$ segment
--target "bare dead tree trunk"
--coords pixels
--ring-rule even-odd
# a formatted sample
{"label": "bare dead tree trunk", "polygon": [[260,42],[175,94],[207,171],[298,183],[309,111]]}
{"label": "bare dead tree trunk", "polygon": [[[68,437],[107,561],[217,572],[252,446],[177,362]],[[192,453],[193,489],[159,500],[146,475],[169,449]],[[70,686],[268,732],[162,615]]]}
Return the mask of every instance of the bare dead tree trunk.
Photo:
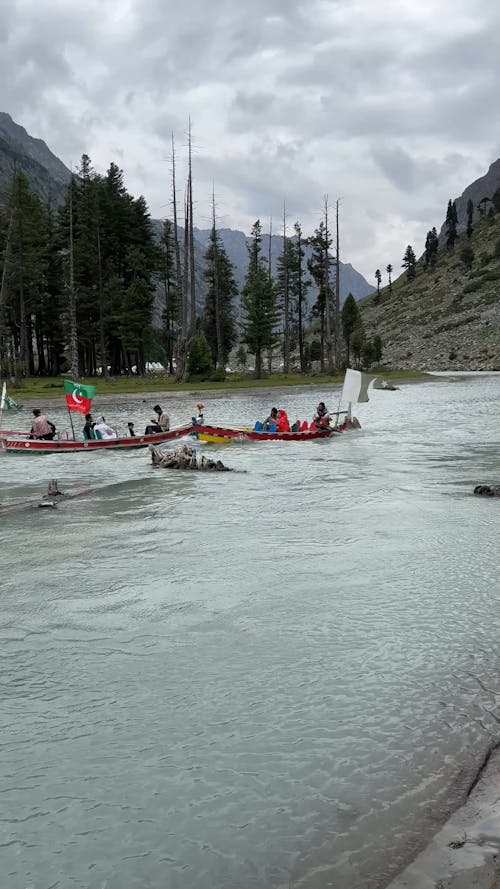
{"label": "bare dead tree trunk", "polygon": [[216,340],[217,354],[217,366],[224,369],[223,339],[222,336],[222,314],[219,275],[218,250],[217,239],[214,186],[213,188],[212,195],[212,218],[213,248],[213,280],[214,292],[215,314]]}
{"label": "bare dead tree trunk", "polygon": [[174,135],[172,131],[171,139],[172,149],[172,195],[173,217],[175,264],[176,289],[177,303],[177,334],[175,346],[176,367],[176,375],[178,374],[182,377],[186,360],[186,323],[185,300],[185,293],[181,262],[179,236],[177,206],[176,172],[175,161],[175,148]]}
{"label": "bare dead tree trunk", "polygon": [[105,379],[109,377],[105,344],[104,317],[104,298],[102,268],[102,258],[100,234],[100,222],[98,212],[97,214],[97,225],[96,229],[97,247],[98,269],[98,282],[99,304],[99,334],[100,344],[101,372]]}
{"label": "bare dead tree trunk", "polygon": [[70,351],[70,367],[73,380],[79,377],[78,349],[77,324],[76,309],[76,295],[74,279],[74,255],[73,232],[73,173],[70,180],[69,207],[69,292]]}
{"label": "bare dead tree trunk", "polygon": [[329,240],[328,217],[328,196],[325,194],[324,199],[325,240],[324,269],[323,276],[323,281],[325,296],[325,329],[327,353],[327,363],[328,373],[333,373],[332,335],[331,326],[331,303],[329,266],[330,262],[328,242]]}
{"label": "bare dead tree trunk", "polygon": [[297,253],[296,265],[297,285],[298,317],[298,334],[299,356],[301,372],[305,373],[306,369],[305,365],[304,344],[303,313],[303,300],[304,296],[303,289],[303,279],[302,258],[301,254],[302,250],[302,232],[299,223],[295,223],[295,231],[297,239],[296,245]]}
{"label": "bare dead tree trunk", "polygon": [[[268,257],[268,277],[270,284],[272,281],[272,217],[270,217],[269,226],[269,234]],[[272,375],[273,347],[270,346],[267,352],[267,361],[268,373]],[[259,357],[260,366],[257,372],[257,359],[256,362],[256,373],[260,379],[261,373],[261,357]]]}
{"label": "bare dead tree trunk", "polygon": [[284,335],[283,346],[283,369],[285,374],[290,373],[290,335],[289,312],[289,276],[287,247],[286,224],[286,205],[284,201],[283,210],[283,323],[284,327],[283,331]]}
{"label": "bare dead tree trunk", "polygon": [[336,259],[335,268],[336,272],[335,283],[335,360],[337,369],[341,367],[340,354],[341,339],[340,336],[340,262],[339,239],[339,198],[336,202]]}
{"label": "bare dead tree trunk", "polygon": [[189,225],[189,272],[190,280],[189,295],[190,315],[189,330],[191,339],[195,335],[196,323],[196,293],[195,270],[194,243],[193,211],[192,172],[192,150],[191,127],[191,120],[189,117],[188,144],[188,203]]}

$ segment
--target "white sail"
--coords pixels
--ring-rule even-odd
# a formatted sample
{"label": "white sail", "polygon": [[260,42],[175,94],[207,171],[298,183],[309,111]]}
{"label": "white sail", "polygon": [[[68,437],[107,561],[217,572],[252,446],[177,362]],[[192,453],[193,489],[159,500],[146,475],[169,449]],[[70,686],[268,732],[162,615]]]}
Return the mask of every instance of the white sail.
{"label": "white sail", "polygon": [[368,392],[377,378],[349,368],[346,370],[341,398],[341,403],[347,403],[352,404],[368,402],[369,400]]}

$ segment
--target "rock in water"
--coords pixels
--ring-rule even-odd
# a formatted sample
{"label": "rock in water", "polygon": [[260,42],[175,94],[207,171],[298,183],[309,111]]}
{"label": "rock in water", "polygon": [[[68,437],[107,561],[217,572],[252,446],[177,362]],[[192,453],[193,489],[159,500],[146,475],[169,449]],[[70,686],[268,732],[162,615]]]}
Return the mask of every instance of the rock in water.
{"label": "rock in water", "polygon": [[474,494],[482,496],[500,496],[500,486],[482,485],[477,485],[474,489]]}

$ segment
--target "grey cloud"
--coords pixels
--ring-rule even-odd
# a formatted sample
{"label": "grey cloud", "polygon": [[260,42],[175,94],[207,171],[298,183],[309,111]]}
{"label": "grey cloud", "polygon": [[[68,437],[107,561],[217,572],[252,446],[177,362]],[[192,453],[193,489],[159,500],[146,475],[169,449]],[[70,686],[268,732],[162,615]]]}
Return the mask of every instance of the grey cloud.
{"label": "grey cloud", "polygon": [[4,110],[46,142],[68,164],[86,150],[100,169],[119,155],[130,187],[145,194],[154,213],[166,213],[171,129],[177,134],[179,181],[184,177],[186,125],[190,113],[194,124],[196,192],[200,214],[213,182],[224,191],[228,224],[281,213],[283,198],[307,230],[315,226],[322,194],[340,182],[345,199],[345,244],[353,253],[344,257],[369,275],[382,261],[377,253],[386,230],[404,246],[441,219],[446,200],[457,195],[496,158],[500,144],[500,124],[495,115],[500,67],[498,44],[500,10],[488,0],[442,0],[439,18],[430,0],[421,0],[418,17],[407,11],[409,3],[376,8],[371,0],[308,0],[255,0],[251,8],[230,0],[192,0],[185,5],[153,1],[88,0],[87,6],[46,0],[4,0],[0,4],[0,77]]}
{"label": "grey cloud", "polygon": [[274,104],[276,98],[273,94],[266,92],[258,92],[252,93],[246,90],[238,90],[235,95],[233,102],[233,108],[238,112],[244,114],[259,115],[270,110]]}
{"label": "grey cloud", "polygon": [[385,148],[379,147],[373,151],[373,155],[376,162],[388,180],[401,190],[412,191],[416,187],[415,165],[412,159],[406,151],[399,147],[391,148]]}

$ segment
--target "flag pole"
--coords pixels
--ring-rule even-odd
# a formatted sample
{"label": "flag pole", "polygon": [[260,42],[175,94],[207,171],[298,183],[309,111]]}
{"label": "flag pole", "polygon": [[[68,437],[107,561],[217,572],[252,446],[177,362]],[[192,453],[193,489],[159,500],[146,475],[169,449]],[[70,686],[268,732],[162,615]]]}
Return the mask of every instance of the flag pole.
{"label": "flag pole", "polygon": [[4,405],[6,398],[6,384],[4,381],[2,388],[0,398],[0,431],[1,429],[2,422],[3,416]]}
{"label": "flag pole", "polygon": [[72,419],[72,415],[68,405],[67,404],[67,408],[70,420],[71,427],[73,436],[73,440],[76,441],[75,431],[74,428]]}

